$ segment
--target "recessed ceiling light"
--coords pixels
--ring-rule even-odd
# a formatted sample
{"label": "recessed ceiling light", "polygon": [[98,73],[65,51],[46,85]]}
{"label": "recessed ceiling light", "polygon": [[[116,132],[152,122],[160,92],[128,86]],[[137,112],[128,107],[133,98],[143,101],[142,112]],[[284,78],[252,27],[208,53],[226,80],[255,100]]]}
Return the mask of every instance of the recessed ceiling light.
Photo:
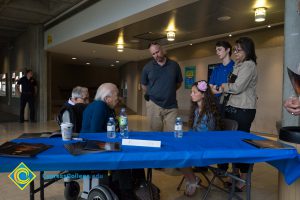
{"label": "recessed ceiling light", "polygon": [[191,43],[188,45],[192,46],[194,44]]}
{"label": "recessed ceiling light", "polygon": [[72,60],[76,60],[77,58],[76,57],[72,57]]}
{"label": "recessed ceiling light", "polygon": [[227,21],[231,19],[231,17],[229,16],[220,16],[222,17],[218,17],[217,20],[222,21]]}
{"label": "recessed ceiling light", "polygon": [[141,42],[137,39],[131,39],[130,42],[133,43],[138,43]]}
{"label": "recessed ceiling light", "polygon": [[116,65],[112,64],[110,66],[114,67]]}
{"label": "recessed ceiling light", "polygon": [[118,63],[121,61],[117,60],[114,62]]}
{"label": "recessed ceiling light", "polygon": [[227,35],[230,37],[232,37],[232,34]]}
{"label": "recessed ceiling light", "polygon": [[266,26],[269,28],[271,28],[271,25]]}
{"label": "recessed ceiling light", "polygon": [[86,65],[90,65],[90,63],[88,62],[86,62]]}

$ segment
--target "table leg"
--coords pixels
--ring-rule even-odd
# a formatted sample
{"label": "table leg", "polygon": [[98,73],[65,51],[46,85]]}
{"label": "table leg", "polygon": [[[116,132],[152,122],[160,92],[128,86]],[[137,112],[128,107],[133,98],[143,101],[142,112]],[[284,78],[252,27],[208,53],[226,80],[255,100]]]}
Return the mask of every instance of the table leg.
{"label": "table leg", "polygon": [[44,174],[44,171],[41,171],[40,174],[40,200],[44,200],[44,176],[43,178]]}
{"label": "table leg", "polygon": [[35,195],[34,188],[34,181],[30,182],[30,200],[34,200],[34,193]]}
{"label": "table leg", "polygon": [[249,200],[251,199],[251,176],[253,169],[253,165],[252,163],[249,167],[246,180],[247,194],[247,195],[246,199]]}
{"label": "table leg", "polygon": [[150,196],[150,199],[153,199],[152,184],[152,168],[148,168],[147,171],[147,180],[148,188]]}

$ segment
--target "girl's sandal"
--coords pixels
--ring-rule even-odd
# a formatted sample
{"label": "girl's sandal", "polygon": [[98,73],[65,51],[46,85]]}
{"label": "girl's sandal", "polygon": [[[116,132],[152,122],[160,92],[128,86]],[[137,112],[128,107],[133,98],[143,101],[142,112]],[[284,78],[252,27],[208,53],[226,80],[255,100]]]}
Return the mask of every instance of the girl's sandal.
{"label": "girl's sandal", "polygon": [[186,181],[185,191],[184,194],[189,197],[194,195],[195,194],[197,189],[199,186],[200,181],[201,181],[199,177],[196,176],[195,179],[196,179],[194,183],[188,182],[190,181]]}

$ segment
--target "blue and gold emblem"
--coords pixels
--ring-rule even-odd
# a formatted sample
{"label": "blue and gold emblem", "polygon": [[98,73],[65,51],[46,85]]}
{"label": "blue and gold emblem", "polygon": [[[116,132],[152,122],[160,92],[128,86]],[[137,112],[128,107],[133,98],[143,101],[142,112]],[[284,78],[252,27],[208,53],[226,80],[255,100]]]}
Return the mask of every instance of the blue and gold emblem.
{"label": "blue and gold emblem", "polygon": [[24,190],[28,184],[33,181],[36,177],[36,175],[22,162],[7,176],[22,190]]}

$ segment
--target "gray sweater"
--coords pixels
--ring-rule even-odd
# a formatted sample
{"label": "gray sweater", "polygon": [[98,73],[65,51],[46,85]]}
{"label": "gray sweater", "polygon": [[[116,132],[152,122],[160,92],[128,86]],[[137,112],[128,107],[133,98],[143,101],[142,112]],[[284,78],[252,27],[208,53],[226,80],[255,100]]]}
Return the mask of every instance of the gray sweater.
{"label": "gray sweater", "polygon": [[257,80],[258,78],[256,64],[252,61],[245,61],[241,63],[237,63],[234,67],[233,72],[233,74],[237,75],[237,77],[235,81],[235,83],[228,83],[224,84],[224,92],[227,93],[231,93],[230,99],[229,100],[227,104],[227,106],[232,106],[237,108],[248,109],[256,109],[257,96],[256,91]]}

